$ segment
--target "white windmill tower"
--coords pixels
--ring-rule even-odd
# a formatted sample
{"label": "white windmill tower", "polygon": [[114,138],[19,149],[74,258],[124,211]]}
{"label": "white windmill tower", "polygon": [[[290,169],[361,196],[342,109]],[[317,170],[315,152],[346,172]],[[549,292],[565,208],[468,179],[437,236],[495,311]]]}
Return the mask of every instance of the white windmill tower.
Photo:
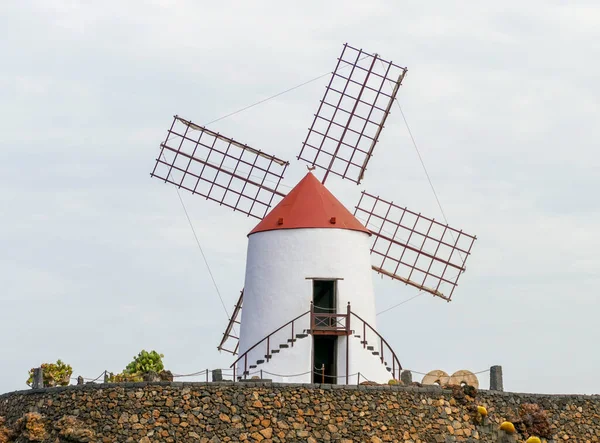
{"label": "white windmill tower", "polygon": [[[300,382],[356,383],[360,378],[380,382],[399,377],[402,366],[390,345],[377,331],[375,323],[375,300],[370,269],[449,301],[470,253],[475,237],[363,191],[353,215],[324,187],[330,173],[360,184],[407,69],[345,44],[298,158],[324,171],[321,182],[310,172],[286,195],[277,190],[289,163],[175,116],[151,175],[213,201],[262,220],[249,234],[245,284],[218,348],[238,356],[232,365],[235,378],[248,378],[260,368],[274,380]],[[236,324],[241,325],[239,338],[232,333]],[[444,286],[451,288],[448,296],[441,292]]]}
{"label": "white windmill tower", "polygon": [[[243,308],[240,330],[240,354],[248,357],[239,360],[239,373],[249,370],[245,364],[272,358],[272,352],[284,344],[285,358],[273,358],[268,371],[274,374],[291,375],[304,374],[293,379],[310,383],[312,368],[323,369],[321,375],[329,382],[347,375],[360,373],[370,380],[390,379],[390,375],[380,361],[370,355],[373,351],[365,350],[359,340],[350,340],[353,326],[359,323],[358,318],[349,318],[350,310],[375,328],[375,303],[370,262],[370,232],[309,172],[294,188],[249,234]],[[283,326],[282,319],[295,321],[269,337],[269,348],[262,346],[253,347],[273,331]],[[299,339],[306,338],[306,331],[313,335],[312,341]],[[292,326],[299,333],[291,335]]]}

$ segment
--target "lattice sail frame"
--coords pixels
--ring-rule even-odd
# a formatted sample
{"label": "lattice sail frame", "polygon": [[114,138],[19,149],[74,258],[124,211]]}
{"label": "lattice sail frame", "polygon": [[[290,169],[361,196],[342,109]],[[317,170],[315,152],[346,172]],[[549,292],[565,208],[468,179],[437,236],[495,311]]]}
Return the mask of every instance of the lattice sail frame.
{"label": "lattice sail frame", "polygon": [[[244,290],[242,290],[233,311],[220,343],[217,348],[220,351],[225,351],[233,355],[237,355],[239,347],[239,337],[235,335],[234,328],[236,324],[240,326],[241,312],[243,304],[243,298]],[[235,342],[235,346],[231,346],[234,344]]]}
{"label": "lattice sail frame", "polygon": [[366,168],[382,130],[407,69],[382,59],[376,54],[372,55],[346,44],[336,66],[298,157],[315,167],[325,170],[323,184],[330,172],[359,184],[363,178]]}
{"label": "lattice sail frame", "polygon": [[289,162],[255,149],[177,116],[175,116],[167,137],[161,145],[161,150],[151,175],[213,201],[255,218],[262,219],[269,209],[285,196],[278,188]]}
{"label": "lattice sail frame", "polygon": [[[359,202],[355,208],[355,214],[373,234],[373,241],[371,252],[377,263],[372,268],[377,272],[408,284],[449,301],[457,285],[460,275],[466,270],[465,265],[476,237],[411,211],[363,191]],[[450,285],[450,293],[446,295],[440,291],[441,285]]]}

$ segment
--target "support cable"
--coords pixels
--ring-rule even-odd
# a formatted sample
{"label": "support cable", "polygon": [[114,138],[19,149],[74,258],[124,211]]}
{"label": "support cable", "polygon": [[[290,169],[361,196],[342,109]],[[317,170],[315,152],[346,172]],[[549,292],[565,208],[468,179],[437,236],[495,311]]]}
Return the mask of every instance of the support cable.
{"label": "support cable", "polygon": [[[394,101],[398,107],[408,132],[422,167],[424,171],[437,203],[442,215],[446,225],[448,225],[448,221],[437,194],[422,157],[415,139],[409,125],[401,106],[397,97],[394,97]],[[383,63],[380,59],[381,66],[384,67]],[[388,80],[389,85],[393,83]]]}
{"label": "support cable", "polygon": [[394,99],[394,100],[398,107],[414,147],[420,162],[433,193],[439,208],[446,224],[448,225],[448,221],[434,186],[426,167],[417,144],[414,137],[406,118],[401,106],[397,98]]}
{"label": "support cable", "polygon": [[[225,312],[229,320],[229,314],[219,289],[206,257],[195,230],[192,222],[178,188],[176,188],[177,194],[191,229],[194,237],[203,259],[206,266],[212,282]],[[238,334],[237,333],[234,328],[234,333]]]}
{"label": "support cable", "polygon": [[424,294],[425,292],[426,291],[422,291],[410,298],[394,305],[381,311],[376,314],[376,316],[378,316],[395,308],[409,302],[414,299]]}
{"label": "support cable", "polygon": [[[398,107],[408,132],[420,162],[432,191],[445,223],[449,225],[447,218],[430,176],[428,172],[415,139],[409,125],[402,108],[397,98],[394,99],[394,100]],[[460,251],[457,251],[461,259],[464,264],[464,258]],[[452,232],[453,231],[448,231],[454,241],[456,241]]]}
{"label": "support cable", "polygon": [[[178,188],[176,188],[177,195],[184,211],[186,217],[191,229],[196,242],[208,271],[210,277],[227,317],[229,318],[229,314],[219,289],[202,247],[188,212],[180,193]],[[163,161],[167,162],[163,152],[162,157]],[[167,176],[167,180],[169,179],[171,172]],[[238,334],[237,333],[234,329],[234,333]]]}
{"label": "support cable", "polygon": [[239,109],[209,122],[204,126],[207,126],[242,112],[261,104],[271,100],[294,90],[316,81],[331,74],[331,72],[327,72],[312,79],[302,83],[283,91],[268,97],[252,104]]}

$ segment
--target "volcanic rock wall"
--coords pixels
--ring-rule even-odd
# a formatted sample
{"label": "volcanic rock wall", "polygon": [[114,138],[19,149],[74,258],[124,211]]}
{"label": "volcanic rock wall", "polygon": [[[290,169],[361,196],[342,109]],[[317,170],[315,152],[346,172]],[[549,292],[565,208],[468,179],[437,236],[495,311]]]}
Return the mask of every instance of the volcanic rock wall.
{"label": "volcanic rock wall", "polygon": [[[517,414],[520,405],[534,403],[546,411],[552,441],[600,442],[600,396],[558,396],[519,394],[485,391],[465,396],[462,389],[446,390],[436,387],[298,385],[257,382],[237,383],[160,383],[94,384],[8,393],[0,396],[0,417],[4,417],[5,423],[0,419],[0,438],[3,431],[18,441],[31,441],[31,435],[25,434],[29,422],[39,430],[38,441],[159,442],[212,442],[241,441],[269,443],[274,442],[423,442],[471,441],[496,442],[496,430],[500,422]],[[489,414],[486,420],[479,422],[475,408],[480,405],[485,406]],[[518,436],[517,441],[525,441],[526,433]]]}

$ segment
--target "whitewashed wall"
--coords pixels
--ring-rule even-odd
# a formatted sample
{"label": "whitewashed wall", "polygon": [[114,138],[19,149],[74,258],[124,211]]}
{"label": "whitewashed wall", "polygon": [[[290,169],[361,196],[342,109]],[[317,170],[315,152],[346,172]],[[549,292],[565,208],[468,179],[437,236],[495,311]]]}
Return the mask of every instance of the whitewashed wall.
{"label": "whitewashed wall", "polygon": [[[309,310],[312,297],[312,281],[306,277],[341,279],[338,283],[337,304],[338,313],[345,313],[347,302],[351,303],[352,311],[358,314],[375,328],[375,303],[372,282],[373,275],[370,259],[370,236],[364,232],[326,228],[297,229],[283,229],[256,233],[249,236],[246,272],[240,336],[240,355],[260,340],[293,318]],[[280,377],[271,374],[292,375],[311,372],[312,336],[296,341],[294,348],[283,349],[270,361],[251,371],[262,369],[271,373],[264,375],[277,381],[298,382],[310,382],[312,374],[294,377]],[[363,348],[358,338],[350,337],[349,374],[359,372],[372,381],[385,382],[392,377],[377,358]],[[345,337],[340,337],[338,344],[338,376],[345,376],[346,351]],[[271,338],[271,346],[275,347],[291,338],[289,327]],[[249,365],[264,357],[266,347],[262,344],[249,353]],[[309,327],[309,315],[303,318],[296,331],[298,334]],[[239,362],[238,375],[243,372],[243,362]],[[355,322],[352,327],[357,330],[360,326]]]}

